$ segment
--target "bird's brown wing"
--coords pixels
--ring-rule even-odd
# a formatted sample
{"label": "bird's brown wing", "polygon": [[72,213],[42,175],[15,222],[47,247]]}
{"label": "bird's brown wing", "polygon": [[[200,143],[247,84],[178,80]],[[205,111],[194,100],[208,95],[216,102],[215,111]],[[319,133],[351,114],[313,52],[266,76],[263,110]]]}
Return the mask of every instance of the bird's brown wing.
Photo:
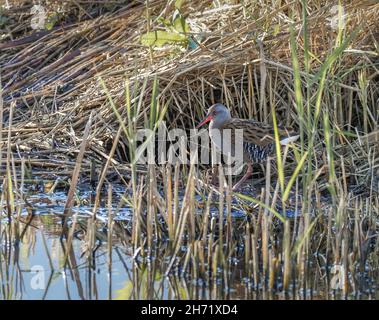
{"label": "bird's brown wing", "polygon": [[[275,141],[274,134],[274,128],[270,125],[260,122],[254,120],[244,119],[240,119],[234,118],[224,125],[222,129],[231,129],[232,141],[234,141],[234,133],[236,129],[243,129],[243,134],[244,142],[254,144],[260,146],[265,146]],[[282,127],[278,127],[279,134],[280,138],[285,138],[293,135],[293,131],[289,129]]]}

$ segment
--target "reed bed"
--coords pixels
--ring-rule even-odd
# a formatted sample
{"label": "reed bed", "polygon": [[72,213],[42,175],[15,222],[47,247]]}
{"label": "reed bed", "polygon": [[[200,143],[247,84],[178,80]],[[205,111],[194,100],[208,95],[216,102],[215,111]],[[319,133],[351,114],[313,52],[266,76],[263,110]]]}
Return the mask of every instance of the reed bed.
{"label": "reed bed", "polygon": [[[294,28],[301,72],[300,86],[307,83],[306,71],[311,76],[317,73],[321,64],[332,51],[334,42],[346,37],[359,26],[357,33],[329,75],[321,107],[323,111],[328,110],[338,128],[350,130],[358,125],[367,133],[376,130],[377,68],[378,8],[369,1],[356,3],[352,1],[342,2],[347,23],[341,35],[327,23],[336,13],[332,10],[333,2],[309,1],[304,9],[307,13],[307,38],[302,37],[303,13],[301,3],[283,2],[274,7],[265,2],[259,6],[253,2],[244,4],[214,4],[210,1],[192,1],[181,8],[191,30],[189,38],[197,43],[194,49],[171,45],[161,48],[142,46],[140,38],[148,29],[163,29],[157,17],[171,18],[174,10],[174,3],[163,1],[149,1],[148,9],[141,3],[103,5],[85,2],[77,4],[68,2],[61,8],[47,8],[60,19],[49,31],[36,32],[30,29],[30,1],[15,1],[10,9],[1,11],[8,22],[2,29],[0,64],[4,105],[3,118],[8,121],[11,100],[17,103],[14,113],[15,123],[10,129],[12,147],[23,155],[32,152],[31,162],[36,167],[52,167],[55,172],[74,165],[82,133],[92,110],[97,114],[91,126],[90,150],[97,163],[105,160],[118,128],[118,124],[108,102],[105,90],[99,82],[99,76],[105,82],[118,108],[122,108],[125,76],[131,81],[159,77],[160,103],[170,102],[170,110],[165,119],[169,127],[192,128],[207,106],[216,101],[222,101],[230,107],[234,115],[271,122],[270,111],[274,105],[281,121],[299,125],[293,105],[294,98],[293,75],[290,40],[290,27]],[[152,85],[146,87],[144,102],[138,120],[139,125],[148,111]],[[305,39],[310,51],[304,71],[303,47]],[[117,166],[124,156],[120,147],[113,162]],[[127,145],[126,137],[121,137],[120,145]],[[85,156],[84,167],[89,168],[89,160]],[[364,110],[360,108],[362,99],[366,101]],[[363,85],[363,96],[358,94]]]}
{"label": "reed bed", "polygon": [[[85,225],[87,258],[96,250],[99,219],[97,213],[101,199],[106,198],[110,214],[106,224],[110,269],[112,262],[112,234],[131,249],[134,263],[132,289],[123,298],[261,298],[266,299],[377,298],[378,271],[379,159],[379,115],[378,4],[374,1],[341,1],[339,11],[331,1],[226,2],[212,1],[193,1],[189,2],[159,1],[124,3],[120,1],[107,5],[86,1],[64,2],[59,10],[53,5],[47,9],[51,16],[49,30],[37,32],[31,30],[29,24],[31,2],[17,0],[17,5],[0,12],[6,24],[1,26],[0,61],[1,91],[0,107],[2,195],[0,208],[9,221],[7,226],[0,224],[2,238],[20,240],[20,212],[28,204],[24,186],[33,176],[48,182],[57,178],[70,183],[63,219],[62,237],[66,239],[66,259],[69,264],[73,234],[78,225]],[[236,117],[252,118],[269,123],[290,125],[300,132],[300,142],[280,153],[254,176],[253,185],[239,193],[231,192],[231,178],[216,167],[211,169],[218,175],[218,186],[209,183],[210,167],[191,165],[138,165],[135,138],[138,128],[155,129],[164,122],[167,129],[178,128],[191,129],[204,114],[207,107],[216,102],[224,102]],[[72,215],[77,184],[85,181],[93,183],[96,194],[90,219],[83,224]],[[132,220],[121,223],[114,221],[112,184],[122,181],[129,191],[117,206],[129,205],[132,209]],[[181,39],[161,46],[159,38],[147,45],[140,39],[171,30],[178,14],[187,27],[175,35]],[[171,291],[166,295],[163,282],[168,279]]]}

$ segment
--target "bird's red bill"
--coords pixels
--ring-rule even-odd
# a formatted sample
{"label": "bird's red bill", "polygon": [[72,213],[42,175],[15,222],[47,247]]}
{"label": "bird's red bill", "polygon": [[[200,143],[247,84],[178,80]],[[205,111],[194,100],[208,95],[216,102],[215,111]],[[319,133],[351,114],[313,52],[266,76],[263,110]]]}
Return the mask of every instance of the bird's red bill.
{"label": "bird's red bill", "polygon": [[207,117],[196,126],[196,130],[197,129],[202,126],[208,122],[212,120],[212,115],[208,115]]}

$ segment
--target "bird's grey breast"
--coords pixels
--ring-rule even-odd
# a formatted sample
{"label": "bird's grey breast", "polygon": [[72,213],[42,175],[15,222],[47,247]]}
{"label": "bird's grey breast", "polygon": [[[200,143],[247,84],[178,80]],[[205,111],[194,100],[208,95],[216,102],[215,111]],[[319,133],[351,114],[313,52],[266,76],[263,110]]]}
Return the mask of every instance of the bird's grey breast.
{"label": "bird's grey breast", "polygon": [[241,136],[235,133],[235,130],[231,129],[218,129],[211,125],[209,129],[209,133],[212,143],[216,148],[217,151],[222,153],[222,154],[234,157],[239,155],[243,156],[243,137],[241,132]]}

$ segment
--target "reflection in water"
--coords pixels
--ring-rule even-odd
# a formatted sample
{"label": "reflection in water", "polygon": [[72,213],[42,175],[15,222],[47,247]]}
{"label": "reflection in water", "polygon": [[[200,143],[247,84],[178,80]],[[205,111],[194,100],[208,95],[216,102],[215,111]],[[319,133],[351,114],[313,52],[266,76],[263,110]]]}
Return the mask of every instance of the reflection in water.
{"label": "reflection in water", "polygon": [[[131,215],[126,205],[120,203],[115,207],[109,208],[103,202],[95,223],[91,216],[91,200],[76,208],[74,219],[70,219],[71,229],[76,231],[66,240],[61,238],[61,214],[66,197],[57,195],[36,195],[32,205],[27,203],[20,215],[10,221],[6,218],[0,219],[0,299],[80,299],[84,300],[109,299],[302,299],[378,298],[378,290],[375,282],[378,278],[377,259],[372,233],[368,233],[367,240],[362,241],[367,247],[359,246],[362,259],[365,251],[372,250],[372,254],[362,265],[351,263],[347,274],[341,265],[330,265],[322,253],[327,242],[311,242],[318,254],[310,255],[308,260],[297,259],[298,264],[293,267],[295,274],[284,294],[282,253],[286,230],[281,225],[277,226],[263,213],[249,220],[238,211],[232,211],[231,220],[225,219],[225,226],[218,218],[217,208],[210,208],[209,215],[193,215],[193,225],[198,236],[190,241],[183,241],[174,255],[175,247],[165,236],[158,241],[148,236],[149,223],[140,225],[144,229],[136,247],[132,246]],[[333,290],[333,286],[340,284],[341,279],[348,282],[349,292]],[[110,238],[108,232],[108,210],[112,211],[114,222]],[[264,226],[272,228],[266,245],[263,241]],[[302,218],[295,215],[293,224],[301,226]],[[220,240],[219,233],[224,230],[224,244]],[[366,229],[370,231],[375,228],[374,224]],[[183,239],[189,239],[190,235],[184,234]],[[349,259],[355,258],[349,253]],[[154,229],[154,234],[160,231]]]}
{"label": "reflection in water", "polygon": [[[191,274],[181,273],[180,268],[173,268],[168,276],[164,276],[164,271],[169,267],[170,259],[164,255],[164,245],[154,251],[150,257],[132,257],[130,250],[115,239],[111,251],[104,241],[98,246],[93,255],[87,255],[81,233],[77,232],[72,243],[72,248],[65,264],[66,250],[66,243],[59,238],[61,230],[58,217],[50,215],[35,216],[27,228],[19,242],[18,246],[7,245],[6,240],[15,229],[13,224],[9,225],[2,224],[3,241],[0,252],[1,260],[1,299],[164,299],[277,299],[286,298],[279,295],[275,295],[268,290],[253,288],[252,284],[244,278],[244,273],[241,264],[236,261],[230,260],[225,269],[216,271],[217,277],[192,279]],[[315,290],[312,298],[318,298]],[[301,294],[295,298],[302,299]],[[21,222],[20,226],[25,227]]]}
{"label": "reflection in water", "polygon": [[[119,295],[118,291],[123,289],[130,280],[131,257],[115,244],[112,251],[112,266],[109,265],[109,254],[103,244],[95,252],[92,261],[85,257],[81,240],[76,237],[73,241],[69,256],[65,265],[65,242],[60,240],[60,229],[57,218],[49,215],[35,217],[20,241],[18,246],[7,245],[4,239],[1,249],[1,280],[2,289],[0,293],[0,299],[114,299]],[[13,230],[6,230],[7,226],[2,226],[2,232],[7,233]]]}

